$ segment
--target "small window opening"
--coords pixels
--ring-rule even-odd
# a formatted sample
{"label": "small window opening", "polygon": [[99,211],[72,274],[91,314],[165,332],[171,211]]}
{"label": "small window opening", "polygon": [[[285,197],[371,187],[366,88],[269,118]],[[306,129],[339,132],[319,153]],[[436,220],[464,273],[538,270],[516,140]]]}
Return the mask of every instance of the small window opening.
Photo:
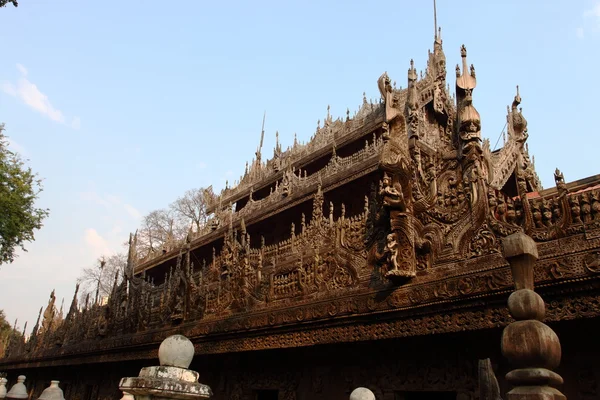
{"label": "small window opening", "polygon": [[258,390],[256,391],[255,392],[255,400],[278,400],[278,390]]}

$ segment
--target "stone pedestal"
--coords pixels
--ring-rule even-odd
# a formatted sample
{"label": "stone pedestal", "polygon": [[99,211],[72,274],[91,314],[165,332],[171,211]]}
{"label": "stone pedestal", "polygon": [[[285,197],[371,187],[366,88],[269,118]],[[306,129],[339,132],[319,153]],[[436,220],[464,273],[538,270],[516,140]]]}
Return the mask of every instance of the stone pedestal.
{"label": "stone pedestal", "polygon": [[17,377],[17,383],[13,385],[9,392],[5,395],[7,399],[28,399],[28,394],[24,382],[26,378],[23,374]]}
{"label": "stone pedestal", "polygon": [[198,382],[199,373],[188,369],[194,355],[194,345],[183,335],[173,335],[164,340],[159,349],[160,366],[142,368],[138,377],[132,377],[122,378],[119,387],[124,393],[123,399],[132,394],[136,400],[148,400],[177,399],[181,400],[206,399],[212,397],[212,391],[210,387]]}

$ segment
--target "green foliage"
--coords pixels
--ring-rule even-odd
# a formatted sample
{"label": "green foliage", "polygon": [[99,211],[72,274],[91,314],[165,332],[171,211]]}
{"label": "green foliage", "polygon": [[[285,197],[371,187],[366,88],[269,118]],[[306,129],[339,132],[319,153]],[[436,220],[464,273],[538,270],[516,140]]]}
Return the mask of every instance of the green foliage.
{"label": "green foliage", "polygon": [[16,0],[0,0],[0,8],[3,7],[5,7],[7,4],[12,3],[14,7],[18,7],[18,1]]}
{"label": "green foliage", "polygon": [[4,125],[0,123],[0,264],[13,262],[16,255],[15,252],[18,247],[25,251],[24,243],[34,241],[34,231],[42,228],[42,222],[48,215],[48,209],[35,208],[35,202],[42,189],[41,180],[23,162],[18,154],[9,150],[7,138],[3,133]]}

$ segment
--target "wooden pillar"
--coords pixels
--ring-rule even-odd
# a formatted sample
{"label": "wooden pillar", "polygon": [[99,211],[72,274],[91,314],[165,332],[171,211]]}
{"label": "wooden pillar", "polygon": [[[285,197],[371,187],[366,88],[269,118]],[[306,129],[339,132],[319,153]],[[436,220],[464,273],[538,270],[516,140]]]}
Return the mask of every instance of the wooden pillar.
{"label": "wooden pillar", "polygon": [[522,233],[516,233],[503,239],[504,255],[510,264],[516,291],[509,296],[508,307],[510,313],[516,321],[511,323],[504,329],[501,340],[502,352],[514,368],[505,377],[514,388],[506,396],[507,400],[566,400],[566,396],[552,386],[563,384],[563,377],[552,371],[560,364],[561,354],[561,348],[559,339],[553,330],[542,322],[545,317],[545,305],[543,300],[534,290],[534,264],[538,257],[536,244],[532,238]]}

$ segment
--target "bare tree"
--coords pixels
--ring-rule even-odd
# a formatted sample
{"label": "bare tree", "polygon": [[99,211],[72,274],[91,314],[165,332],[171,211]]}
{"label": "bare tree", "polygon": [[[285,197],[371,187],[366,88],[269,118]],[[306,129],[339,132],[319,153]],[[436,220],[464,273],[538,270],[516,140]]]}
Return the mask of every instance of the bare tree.
{"label": "bare tree", "polygon": [[7,345],[8,345],[10,335],[12,334],[13,330],[12,326],[10,324],[6,319],[4,311],[0,309],[0,357],[4,357]]}
{"label": "bare tree", "polygon": [[[189,190],[175,201],[166,209],[160,209],[152,211],[143,217],[141,225],[135,236],[130,236],[130,243],[123,243],[130,246],[131,258],[134,263],[139,259],[163,251],[168,251],[176,247],[178,243],[182,243],[192,226],[198,232],[207,222],[207,201],[214,201],[214,195],[211,187]],[[116,274],[120,283],[127,266],[128,255],[124,253],[118,253],[113,255],[101,257],[94,266],[83,269],[78,281],[80,288],[80,298],[83,302],[88,296],[93,301],[98,301],[111,293]]]}
{"label": "bare tree", "polygon": [[187,190],[184,195],[180,197],[169,206],[170,209],[181,226],[188,226],[193,225],[197,233],[206,224],[207,218],[206,210],[207,206],[205,196],[205,188]]}
{"label": "bare tree", "polygon": [[142,257],[150,253],[163,250],[174,243],[184,239],[189,226],[184,225],[182,221],[178,219],[173,210],[169,209],[159,209],[151,212],[143,218],[141,227],[138,231],[137,252]]}
{"label": "bare tree", "polygon": [[207,203],[214,200],[215,196],[211,187],[188,190],[165,209],[158,209],[150,212],[143,217],[141,225],[137,231],[136,252],[138,258],[144,258],[157,252],[168,251],[174,248],[184,240],[190,229],[198,232],[204,227],[208,218],[207,211]]}
{"label": "bare tree", "polygon": [[102,297],[107,297],[111,293],[115,280],[115,275],[120,282],[127,263],[127,255],[123,253],[118,253],[113,255],[100,257],[95,265],[91,267],[84,268],[81,275],[78,279],[80,286],[80,299],[84,300],[89,295],[90,300],[95,301],[101,301]]}

